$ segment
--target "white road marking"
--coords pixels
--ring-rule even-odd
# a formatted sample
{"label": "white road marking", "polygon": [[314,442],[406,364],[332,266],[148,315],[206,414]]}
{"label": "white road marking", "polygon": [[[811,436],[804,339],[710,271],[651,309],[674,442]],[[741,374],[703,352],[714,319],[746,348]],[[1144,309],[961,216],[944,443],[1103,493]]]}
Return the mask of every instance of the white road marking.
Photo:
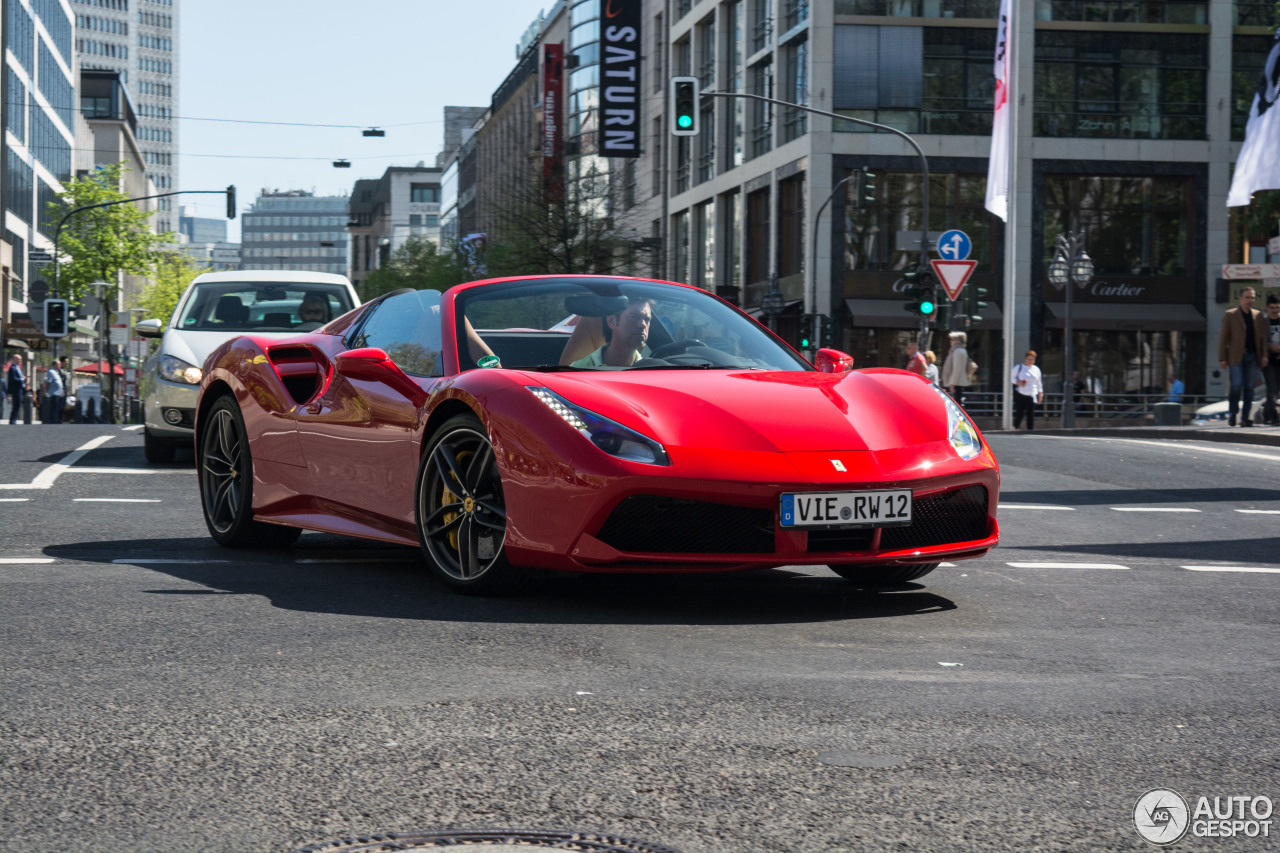
{"label": "white road marking", "polygon": [[110,474],[141,474],[145,475],[183,473],[191,473],[189,470],[185,471],[181,469],[150,469],[103,467],[82,467],[73,468],[69,473]]}
{"label": "white road marking", "polygon": [[[1178,446],[1183,444],[1188,440],[1182,439],[1173,439],[1162,441],[1101,436],[1019,436],[1035,440],[1059,440],[1072,441],[1083,440],[1132,443],[1168,448],[1173,447],[1184,450],[1189,448]],[[1198,452],[1216,453],[1222,455],[1231,455],[1263,460],[1280,463],[1280,453],[1272,453],[1268,454],[1247,452],[1207,446],[1203,443],[1197,443],[1192,449]],[[1206,442],[1211,440],[1201,439],[1192,439],[1192,441]]]}
{"label": "white road marking", "polygon": [[77,498],[73,502],[100,502],[123,503],[160,503],[161,499],[134,499],[112,498]]}
{"label": "white road marking", "polygon": [[139,430],[144,428],[143,425],[134,425],[123,427],[121,431],[134,431]]}
{"label": "white road marking", "polygon": [[1250,514],[1265,514],[1280,515],[1280,510],[1264,510],[1242,509],[1235,509],[1236,512]]}
{"label": "white road marking", "polygon": [[15,558],[0,558],[0,564],[12,565],[49,564],[55,562],[55,558],[20,557]]}
{"label": "white road marking", "polygon": [[76,462],[90,451],[111,440],[115,436],[108,435],[96,437],[65,456],[58,462],[51,465],[42,471],[28,484],[0,484],[0,489],[49,489],[60,475],[67,472]]}
{"label": "white road marking", "polygon": [[416,557],[353,557],[351,558],[302,558],[294,560],[296,564],[318,564],[341,563],[389,563],[416,562]]}
{"label": "white road marking", "polygon": [[1002,502],[998,504],[998,509],[1054,510],[1069,511],[1075,511],[1075,507],[1051,505],[1008,503]]}
{"label": "white road marking", "polygon": [[192,559],[170,558],[121,558],[110,561],[114,564],[130,564],[134,565],[153,564],[194,564],[217,563],[226,563],[231,561],[214,559]]}
{"label": "white road marking", "polygon": [[1111,507],[1112,511],[1129,512],[1175,512],[1198,513],[1202,511],[1194,508],[1169,508],[1147,507]]}
{"label": "white road marking", "polygon": [[0,498],[0,502],[26,502],[32,500],[29,498]]}
{"label": "white road marking", "polygon": [[1181,568],[1191,571],[1206,572],[1224,572],[1247,573],[1271,573],[1280,574],[1280,568],[1249,567],[1239,566],[1182,566]]}
{"label": "white road marking", "polygon": [[1007,562],[1006,566],[1017,568],[1077,569],[1124,570],[1129,570],[1130,567],[1116,564],[1092,563],[1048,562]]}

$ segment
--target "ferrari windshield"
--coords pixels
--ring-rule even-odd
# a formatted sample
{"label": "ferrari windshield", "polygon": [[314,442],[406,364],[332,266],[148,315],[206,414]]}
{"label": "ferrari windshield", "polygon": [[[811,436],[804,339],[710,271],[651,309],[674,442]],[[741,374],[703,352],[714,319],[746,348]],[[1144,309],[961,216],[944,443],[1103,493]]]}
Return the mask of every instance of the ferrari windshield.
{"label": "ferrari windshield", "polygon": [[310,282],[260,282],[246,281],[213,281],[196,285],[187,296],[172,328],[193,331],[241,332],[270,331],[301,331],[315,328],[350,310],[353,306],[348,290],[340,285]]}
{"label": "ferrari windshield", "polygon": [[743,313],[702,290],[637,279],[569,277],[509,282],[468,289],[460,293],[455,304],[459,341],[478,336],[485,346],[461,347],[463,369],[488,364],[478,352],[492,352],[503,368],[585,370],[652,369],[713,369],[810,370],[814,369]]}

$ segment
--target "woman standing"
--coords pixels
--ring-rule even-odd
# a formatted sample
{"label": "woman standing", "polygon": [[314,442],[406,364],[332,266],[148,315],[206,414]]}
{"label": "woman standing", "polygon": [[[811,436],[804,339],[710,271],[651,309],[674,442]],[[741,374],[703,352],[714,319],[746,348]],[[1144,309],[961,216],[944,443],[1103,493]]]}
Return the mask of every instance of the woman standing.
{"label": "woman standing", "polygon": [[942,385],[960,405],[964,405],[963,393],[970,383],[969,372],[969,359],[966,347],[967,335],[963,332],[953,332],[949,334],[950,349],[942,367],[940,381]]}

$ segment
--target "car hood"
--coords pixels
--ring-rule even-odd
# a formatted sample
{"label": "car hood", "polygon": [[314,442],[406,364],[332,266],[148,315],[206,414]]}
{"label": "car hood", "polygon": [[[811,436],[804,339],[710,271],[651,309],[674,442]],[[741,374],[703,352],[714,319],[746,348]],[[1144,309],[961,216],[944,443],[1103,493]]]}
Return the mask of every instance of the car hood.
{"label": "car hood", "polygon": [[[163,354],[173,356],[198,367],[203,367],[205,361],[211,353],[225,342],[250,333],[244,332],[208,332],[172,330],[165,333],[160,350]],[[296,337],[297,333],[284,332],[276,334],[253,332],[254,338],[283,338]]]}
{"label": "car hood", "polygon": [[666,444],[764,452],[880,450],[946,439],[945,404],[925,380],[900,370],[872,370],[833,374],[812,372],[660,371],[631,371],[551,374],[527,374],[527,384],[547,387],[570,401],[644,433]]}

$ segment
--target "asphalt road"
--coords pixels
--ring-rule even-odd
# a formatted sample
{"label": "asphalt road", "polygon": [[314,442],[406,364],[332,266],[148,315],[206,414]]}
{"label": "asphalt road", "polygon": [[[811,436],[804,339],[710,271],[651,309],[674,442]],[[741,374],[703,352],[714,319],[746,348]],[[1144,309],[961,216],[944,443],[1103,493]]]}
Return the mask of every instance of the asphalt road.
{"label": "asphalt road", "polygon": [[[1170,788],[1186,797],[1280,797],[1280,617],[1280,449],[1215,443],[1001,435],[991,438],[1004,470],[1001,549],[892,591],[868,592],[823,571],[790,569],[712,577],[558,578],[520,599],[479,600],[453,596],[429,578],[414,551],[308,532],[286,551],[229,552],[211,544],[202,524],[191,462],[146,466],[139,432],[104,426],[0,427],[0,631],[5,692],[0,700],[0,851],[286,851],[332,839],[379,832],[474,827],[585,829],[664,844],[687,853],[774,851],[1099,851],[1152,849],[1133,825],[1134,802],[1151,788]],[[1260,851],[1278,848],[1279,825],[1269,838],[1182,838],[1173,850]],[[66,455],[103,435],[110,438],[73,461]]]}

